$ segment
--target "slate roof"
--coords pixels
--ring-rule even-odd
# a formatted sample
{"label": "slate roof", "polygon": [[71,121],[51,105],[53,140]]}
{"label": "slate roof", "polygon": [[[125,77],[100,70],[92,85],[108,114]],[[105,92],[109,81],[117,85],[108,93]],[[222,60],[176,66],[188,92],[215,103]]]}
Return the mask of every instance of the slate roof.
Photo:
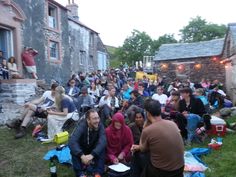
{"label": "slate roof", "polygon": [[223,49],[224,42],[224,38],[220,38],[222,39],[217,39],[209,41],[205,41],[193,43],[184,43],[168,44],[164,44],[160,46],[159,50],[156,54],[154,58],[154,61],[170,60],[183,59],[195,58],[202,57],[217,56],[221,54]]}

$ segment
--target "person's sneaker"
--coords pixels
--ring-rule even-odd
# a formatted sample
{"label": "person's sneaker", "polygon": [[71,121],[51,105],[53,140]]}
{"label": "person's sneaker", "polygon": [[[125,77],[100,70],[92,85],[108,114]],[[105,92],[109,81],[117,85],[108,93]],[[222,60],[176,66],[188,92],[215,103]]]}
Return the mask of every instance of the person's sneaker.
{"label": "person's sneaker", "polygon": [[22,120],[18,119],[14,120],[12,122],[6,123],[6,125],[8,128],[15,129],[19,128],[22,122]]}
{"label": "person's sneaker", "polygon": [[19,132],[15,135],[15,139],[18,139],[24,137],[26,135],[26,131],[24,127],[20,127],[20,128]]}

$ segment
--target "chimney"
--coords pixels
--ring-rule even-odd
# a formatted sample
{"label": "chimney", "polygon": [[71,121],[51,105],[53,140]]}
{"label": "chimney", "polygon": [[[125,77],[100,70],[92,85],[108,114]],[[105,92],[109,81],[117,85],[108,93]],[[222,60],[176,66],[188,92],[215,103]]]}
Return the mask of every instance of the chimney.
{"label": "chimney", "polygon": [[78,5],[73,1],[75,0],[72,0],[72,2],[71,4],[71,0],[68,0],[68,5],[66,6],[69,11],[68,12],[68,16],[74,19],[75,20],[79,21],[78,10]]}

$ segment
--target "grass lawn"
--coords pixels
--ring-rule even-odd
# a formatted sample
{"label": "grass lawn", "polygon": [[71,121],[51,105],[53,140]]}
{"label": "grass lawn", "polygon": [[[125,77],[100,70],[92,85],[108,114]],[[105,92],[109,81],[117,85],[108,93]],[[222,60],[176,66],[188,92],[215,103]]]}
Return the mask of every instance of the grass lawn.
{"label": "grass lawn", "polygon": [[[6,128],[0,128],[0,177],[49,177],[49,162],[42,159],[47,151],[55,147],[55,145],[51,144],[42,144],[34,140],[30,135],[30,131],[26,137],[19,140],[14,140],[14,131]],[[229,134],[225,137],[223,137],[223,145],[221,149],[217,151],[214,151],[203,158],[203,161],[208,165],[210,169],[206,173],[206,177],[236,177],[236,133],[234,134]],[[71,167],[60,165],[58,165],[58,177],[70,177],[74,176],[73,170]],[[236,117],[228,119],[232,122],[236,121]],[[206,145],[194,145],[194,147],[206,147]]]}

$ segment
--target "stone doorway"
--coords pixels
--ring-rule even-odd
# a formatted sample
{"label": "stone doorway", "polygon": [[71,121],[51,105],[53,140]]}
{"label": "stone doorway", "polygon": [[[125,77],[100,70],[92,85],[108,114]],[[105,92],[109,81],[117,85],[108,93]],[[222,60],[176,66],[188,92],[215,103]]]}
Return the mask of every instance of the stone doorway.
{"label": "stone doorway", "polygon": [[8,0],[0,0],[0,29],[0,48],[3,52],[3,56],[8,59],[9,57],[13,56],[15,57],[19,72],[22,74],[23,67],[22,65],[21,56],[21,52],[23,47],[22,42],[22,33],[21,35],[22,27],[23,23],[26,18],[26,17],[23,11],[14,1]]}

